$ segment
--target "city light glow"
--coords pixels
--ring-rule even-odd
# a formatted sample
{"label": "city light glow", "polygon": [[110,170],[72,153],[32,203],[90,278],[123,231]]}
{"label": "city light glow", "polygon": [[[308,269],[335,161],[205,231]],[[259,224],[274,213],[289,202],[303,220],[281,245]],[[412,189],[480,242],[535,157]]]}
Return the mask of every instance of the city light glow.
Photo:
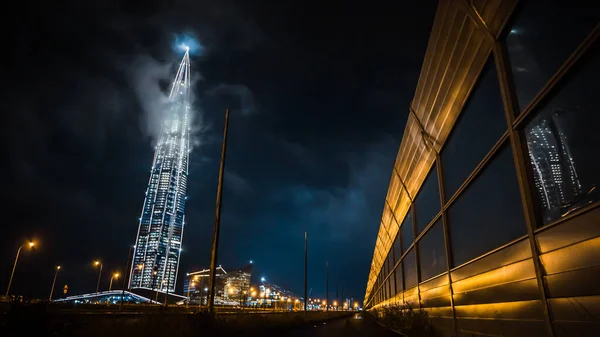
{"label": "city light glow", "polygon": [[205,52],[205,48],[193,34],[187,33],[185,34],[180,34],[176,36],[173,42],[173,48],[174,52],[187,52],[193,55],[203,55]]}

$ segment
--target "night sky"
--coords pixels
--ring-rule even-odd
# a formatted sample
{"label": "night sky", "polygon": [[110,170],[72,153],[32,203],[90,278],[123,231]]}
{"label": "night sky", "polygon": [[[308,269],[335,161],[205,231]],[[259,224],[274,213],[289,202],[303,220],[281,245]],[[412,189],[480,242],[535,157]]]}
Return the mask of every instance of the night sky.
{"label": "night sky", "polygon": [[154,108],[172,79],[182,53],[173,48],[176,37],[185,34],[196,37],[203,48],[192,56],[195,101],[194,148],[191,157],[186,222],[177,291],[181,293],[183,274],[209,265],[224,109],[231,108],[229,139],[224,190],[219,264],[228,270],[254,261],[253,282],[263,276],[269,281],[302,295],[303,283],[303,231],[309,231],[309,287],[314,298],[325,296],[325,260],[330,265],[330,296],[335,293],[335,281],[349,296],[363,297],[386,191],[424,55],[435,11],[436,1],[373,1],[340,3],[296,1],[187,1],[140,1],[119,5],[112,1],[77,1],[67,4],[19,1],[5,22],[4,63],[2,155],[2,233],[0,237],[0,289],[4,294],[17,247],[31,237],[39,244],[34,252],[22,252],[11,292],[44,298],[48,296],[56,263],[62,266],[56,286],[69,285],[69,295],[94,291],[97,273],[91,262],[100,258],[105,265],[101,288],[107,289],[111,271],[123,272],[129,246],[134,243],[152,159],[159,112]]}

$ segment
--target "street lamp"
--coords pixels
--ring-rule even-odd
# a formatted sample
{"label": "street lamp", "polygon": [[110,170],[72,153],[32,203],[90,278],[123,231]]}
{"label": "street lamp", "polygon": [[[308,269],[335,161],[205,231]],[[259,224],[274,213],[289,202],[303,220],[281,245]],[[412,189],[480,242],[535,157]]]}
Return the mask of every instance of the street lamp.
{"label": "street lamp", "polygon": [[96,294],[98,294],[99,290],[99,286],[101,274],[102,272],[103,265],[99,260],[95,260],[97,261],[94,261],[94,266],[99,266],[99,270],[97,283]]}
{"label": "street lamp", "polygon": [[114,273],[111,278],[110,280],[109,287],[109,291],[111,291],[113,279],[118,279],[120,275],[118,274],[120,273]]}
{"label": "street lamp", "polygon": [[[11,274],[7,290],[6,291],[6,298],[8,298],[9,293],[13,278],[14,274],[17,264],[19,258],[20,252],[23,247],[23,245],[21,245],[18,250],[16,256],[15,260]],[[29,243],[28,241],[28,246],[31,248],[33,248],[35,244],[34,242],[30,241]]]}
{"label": "street lamp", "polygon": [[[143,275],[144,263],[137,265],[137,269],[138,269],[140,274],[139,279],[140,280],[139,284],[140,288],[142,285]],[[133,272],[132,275],[131,277],[133,277]]]}
{"label": "street lamp", "polygon": [[190,301],[190,290],[192,286],[195,286],[195,281],[193,280],[191,280],[190,284],[188,285],[187,298],[186,307],[187,309]]}
{"label": "street lamp", "polygon": [[61,269],[61,266],[56,266],[55,270],[56,269],[52,285],[51,290],[49,297],[49,301],[53,300],[52,299],[54,289],[58,271]]}

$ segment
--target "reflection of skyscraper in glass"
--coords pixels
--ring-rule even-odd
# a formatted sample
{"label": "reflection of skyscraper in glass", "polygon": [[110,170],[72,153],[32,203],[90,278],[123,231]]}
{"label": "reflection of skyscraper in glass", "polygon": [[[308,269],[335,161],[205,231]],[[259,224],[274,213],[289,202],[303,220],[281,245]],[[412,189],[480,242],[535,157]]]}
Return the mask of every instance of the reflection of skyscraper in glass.
{"label": "reflection of skyscraper in glass", "polygon": [[140,219],[129,283],[130,288],[140,287],[173,292],[176,283],[183,231],[188,169],[189,147],[190,81],[190,68],[189,51],[185,52],[172,86],[160,136],[156,145],[149,183]]}
{"label": "reflection of skyscraper in glass", "polygon": [[565,132],[562,128],[561,115],[568,114],[569,110],[561,109],[555,109],[551,116],[546,116],[539,119],[528,128],[526,135],[533,172],[535,185],[539,193],[542,205],[546,213],[563,213],[572,207],[572,203],[582,192],[582,187],[579,181]]}

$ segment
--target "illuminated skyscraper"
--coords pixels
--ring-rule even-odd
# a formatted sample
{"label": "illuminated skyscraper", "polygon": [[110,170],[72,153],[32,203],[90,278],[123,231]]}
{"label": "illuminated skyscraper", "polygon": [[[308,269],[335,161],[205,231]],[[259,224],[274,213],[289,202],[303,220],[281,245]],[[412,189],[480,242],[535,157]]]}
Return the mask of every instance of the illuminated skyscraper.
{"label": "illuminated skyscraper", "polygon": [[190,69],[189,50],[186,50],[171,88],[168,105],[165,112],[161,133],[157,143],[148,186],[140,218],[129,282],[129,288],[146,288],[174,292],[176,282],[185,220],[184,215],[188,170],[189,149],[190,85]]}
{"label": "illuminated skyscraper", "polygon": [[553,213],[562,214],[575,206],[574,202],[582,192],[582,187],[579,181],[570,147],[560,118],[569,114],[569,110],[563,109],[556,109],[551,115],[539,119],[528,131],[526,135],[530,158],[532,165],[535,185],[538,191],[545,214],[551,218]]}

